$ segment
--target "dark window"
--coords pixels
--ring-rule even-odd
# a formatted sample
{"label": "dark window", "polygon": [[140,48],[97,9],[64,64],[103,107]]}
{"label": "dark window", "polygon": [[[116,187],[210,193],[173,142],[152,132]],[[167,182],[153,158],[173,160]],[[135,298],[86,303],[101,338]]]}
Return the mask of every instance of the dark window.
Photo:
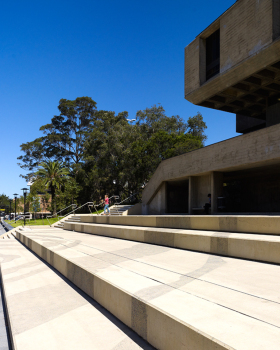
{"label": "dark window", "polygon": [[218,30],[215,32],[206,39],[206,80],[207,80],[219,73],[220,69],[220,30]]}
{"label": "dark window", "polygon": [[189,184],[188,179],[184,181],[168,182],[167,185],[167,212],[170,213],[184,214],[188,213],[188,200]]}

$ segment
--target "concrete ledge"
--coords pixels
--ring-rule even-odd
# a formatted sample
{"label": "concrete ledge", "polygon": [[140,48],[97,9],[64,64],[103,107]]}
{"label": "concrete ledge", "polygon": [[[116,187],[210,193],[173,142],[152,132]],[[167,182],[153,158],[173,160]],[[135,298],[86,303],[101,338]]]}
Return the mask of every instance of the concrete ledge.
{"label": "concrete ledge", "polygon": [[[120,240],[116,240],[53,229],[43,233],[39,231],[18,233],[18,238],[75,283],[82,290],[88,287],[88,292],[101,304],[158,349],[205,350],[235,349],[260,350],[264,347],[271,350],[278,350],[280,340],[277,295],[279,267],[275,266],[226,258],[212,257],[202,254],[171,249]],[[224,288],[224,281],[229,288]],[[256,285],[251,283],[257,280]],[[237,278],[237,284],[233,281]],[[164,268],[156,267],[160,265]]]}
{"label": "concrete ledge", "polygon": [[69,249],[56,243],[47,247],[32,238],[28,237],[26,233],[17,232],[17,238],[23,243],[60,272],[78,287],[89,295],[108,310],[115,316],[152,345],[158,349],[169,350],[177,349],[188,350],[212,350],[233,349],[233,348],[179,319],[173,315],[154,305],[134,295],[132,291],[139,288],[139,284],[143,286],[155,286],[156,282],[145,281],[147,280],[137,275],[127,274],[121,274],[116,268],[102,277],[101,273],[89,271],[86,267],[74,262],[75,258],[81,257],[85,254],[78,255]]}
{"label": "concrete ledge", "polygon": [[176,215],[143,216],[145,215],[133,216],[102,216],[84,215],[81,219],[82,222],[87,223],[108,224],[115,225],[138,226],[182,229],[201,230],[217,231],[241,233],[255,233],[273,235],[280,235],[280,216],[263,216],[223,215],[206,215],[200,216],[194,215],[182,216]]}
{"label": "concrete ledge", "polygon": [[[105,236],[153,244],[177,248],[197,251],[239,258],[275,263],[280,264],[280,237],[276,236],[246,234],[208,231],[188,230],[168,229],[162,228],[140,227],[116,225],[98,224],[80,224],[68,222],[64,224],[64,230],[80,232]],[[112,220],[108,216],[100,219],[103,220]],[[114,217],[112,221],[116,221]]]}
{"label": "concrete ledge", "polygon": [[[16,240],[12,242],[1,242],[0,248],[1,274],[9,320],[9,325],[13,350],[85,350],[100,349],[113,350],[117,349],[132,350],[153,350],[153,348],[101,307],[71,286],[53,270]],[[19,234],[25,242],[35,253],[39,253],[44,260],[51,262],[55,266],[59,266],[66,276],[77,285],[81,285],[87,294],[93,294],[93,275],[68,260],[35,242]],[[0,349],[4,349],[2,345],[0,336]],[[102,295],[105,300],[108,295]]]}

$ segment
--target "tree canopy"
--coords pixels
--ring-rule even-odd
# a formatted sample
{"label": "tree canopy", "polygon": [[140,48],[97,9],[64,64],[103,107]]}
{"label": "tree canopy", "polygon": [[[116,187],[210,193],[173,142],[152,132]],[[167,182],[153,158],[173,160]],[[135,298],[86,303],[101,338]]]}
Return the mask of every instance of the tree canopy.
{"label": "tree canopy", "polygon": [[30,172],[24,177],[28,179],[33,178],[34,172],[41,163],[49,160],[61,162],[69,168],[74,165],[78,164],[82,161],[84,142],[90,126],[95,120],[96,106],[96,102],[89,97],[79,97],[74,100],[60,99],[58,107],[60,114],[55,116],[51,119],[51,123],[41,126],[40,130],[45,135],[30,142],[24,143],[20,146],[21,150],[24,154],[17,158],[22,162],[19,164],[21,168]]}
{"label": "tree canopy", "polygon": [[113,111],[97,110],[95,101],[88,97],[81,97],[74,100],[60,99],[58,108],[61,113],[51,119],[51,123],[41,127],[44,136],[21,145],[23,155],[19,157],[21,167],[29,171],[25,178],[32,178],[42,163],[47,164],[53,162],[57,162],[61,168],[68,168],[69,180],[65,183],[63,189],[59,188],[58,202],[66,205],[75,199],[82,204],[88,201],[97,201],[107,193],[124,197],[137,192],[141,197],[141,192],[162,160],[203,147],[206,136],[204,132],[207,127],[200,113],[188,119],[186,123],[179,115],[167,116],[164,109],[161,105],[156,105],[137,112],[135,122],[129,122],[128,115],[126,111],[117,114]]}

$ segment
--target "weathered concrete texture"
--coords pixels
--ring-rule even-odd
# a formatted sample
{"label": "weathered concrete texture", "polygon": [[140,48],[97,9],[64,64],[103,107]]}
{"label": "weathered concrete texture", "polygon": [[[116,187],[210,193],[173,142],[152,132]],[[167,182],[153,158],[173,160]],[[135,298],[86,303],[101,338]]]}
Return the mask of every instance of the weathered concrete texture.
{"label": "weathered concrete texture", "polygon": [[[190,102],[208,107],[253,117],[256,115],[260,117],[268,106],[264,103],[258,104],[259,109],[253,106],[263,97],[271,95],[266,88],[268,84],[278,81],[277,76],[273,74],[276,64],[279,60],[280,45],[279,34],[279,0],[239,0],[207,28],[192,42],[185,49],[185,96]],[[220,33],[220,69],[218,74],[206,82],[206,57],[205,40],[218,29]],[[258,99],[252,99],[252,94],[258,95]],[[278,95],[276,88],[273,95]]]}
{"label": "weathered concrete texture", "polygon": [[[99,235],[159,245],[204,252],[247,259],[276,263],[280,263],[280,237],[278,236],[244,234],[238,233],[221,232],[190,230],[184,230],[160,228],[136,227],[116,225],[96,224],[84,224],[84,232]],[[64,226],[65,230],[81,232],[79,227],[76,223],[67,222]],[[78,226],[78,231],[75,227]]]}
{"label": "weathered concrete texture", "polygon": [[16,234],[23,243],[31,241],[31,249],[40,246],[46,248],[62,259],[73,263],[61,267],[58,259],[53,259],[54,267],[71,277],[68,268],[72,269],[73,264],[89,272],[94,275],[94,298],[125,323],[136,331],[155,347],[161,349],[215,350],[220,349],[242,349],[246,350],[279,349],[280,337],[279,305],[280,266],[233,259],[171,248],[56,229],[48,229]]}
{"label": "weathered concrete texture", "polygon": [[273,39],[279,37],[279,28],[273,28],[273,0],[265,0],[261,1],[255,0],[243,0],[237,2],[205,30],[191,43],[185,48],[185,94],[187,95],[200,87],[200,84],[205,82],[206,77],[198,73],[203,69],[203,62],[201,55],[203,48],[203,40],[220,28],[220,70],[221,74],[236,66],[245,60],[253,56],[259,51],[272,43]]}
{"label": "weathered concrete texture", "polygon": [[0,350],[8,350],[10,349],[9,345],[8,336],[8,327],[5,321],[4,308],[4,298],[0,288]]}
{"label": "weathered concrete texture", "polygon": [[[20,350],[56,350],[115,349],[151,349],[153,348],[91,299],[72,286],[22,245],[17,240],[10,242],[0,241],[0,249],[1,271],[11,326],[12,336],[15,349]],[[89,288],[94,288],[85,270],[76,270],[69,260],[67,268],[69,278],[78,285],[83,282],[86,287],[84,291],[89,292]],[[37,244],[35,250],[41,252],[41,256],[50,261],[54,265],[61,262],[47,248]],[[31,239],[25,239],[25,244],[34,249],[34,244]],[[4,342],[0,342],[0,349],[4,349]],[[3,339],[0,334],[0,341]],[[79,273],[78,277],[75,272]]]}
{"label": "weathered concrete texture", "polygon": [[[252,216],[238,215],[213,215],[168,215],[128,216],[124,217],[120,216],[101,216],[85,215],[81,220],[85,223],[89,223],[113,225],[134,226],[140,226],[134,228],[138,232],[140,227],[148,227],[163,228],[196,230],[229,232],[238,233],[253,233],[267,235],[280,235],[280,216],[256,215]],[[71,229],[71,226],[65,225],[65,229]],[[76,231],[80,231],[80,226],[77,226]],[[86,225],[84,225],[84,229],[86,230]],[[70,221],[69,224],[73,224]]]}
{"label": "weathered concrete texture", "polygon": [[[162,161],[156,170],[143,192],[142,201],[145,214],[145,206],[149,206],[153,198],[157,193],[164,182],[177,179],[187,179],[192,176],[197,176],[202,177],[213,172],[226,172],[259,167],[280,163],[280,149],[279,144],[280,124],[270,127],[224,141],[175,157]],[[204,197],[206,201],[207,195],[206,189],[210,187],[204,186]],[[160,206],[157,213],[160,214]]]}

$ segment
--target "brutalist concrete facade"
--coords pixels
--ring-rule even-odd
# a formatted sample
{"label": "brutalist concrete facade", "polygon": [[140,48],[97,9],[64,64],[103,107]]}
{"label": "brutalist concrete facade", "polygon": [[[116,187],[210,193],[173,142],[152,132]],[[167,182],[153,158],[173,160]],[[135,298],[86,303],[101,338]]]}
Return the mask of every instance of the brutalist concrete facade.
{"label": "brutalist concrete facade", "polygon": [[276,213],[280,213],[280,6],[280,0],[239,0],[208,27],[191,43],[185,48],[185,98],[194,104],[236,114],[237,130],[243,135],[191,152],[163,161],[159,166],[142,193],[142,214],[201,214],[210,193],[212,197],[211,213]]}
{"label": "brutalist concrete facade", "polygon": [[[280,123],[280,0],[239,0],[201,33],[185,49],[185,98],[194,104],[237,114],[237,132],[243,133]],[[211,75],[211,64],[216,67]]]}

